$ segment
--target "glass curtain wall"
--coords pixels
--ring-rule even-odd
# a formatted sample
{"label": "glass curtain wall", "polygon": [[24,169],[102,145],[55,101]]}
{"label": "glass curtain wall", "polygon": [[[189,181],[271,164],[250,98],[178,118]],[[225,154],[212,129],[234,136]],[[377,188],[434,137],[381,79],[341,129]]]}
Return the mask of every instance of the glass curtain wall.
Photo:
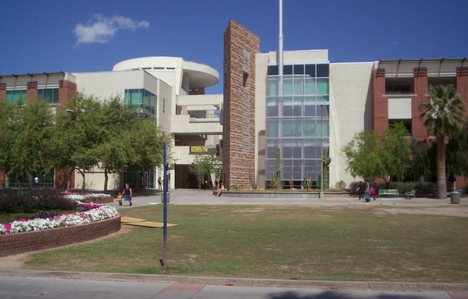
{"label": "glass curtain wall", "polygon": [[278,160],[281,166],[281,183],[284,188],[318,187],[321,179],[321,160],[323,148],[328,146],[329,142],[329,64],[300,64],[296,65],[285,65],[283,71],[283,95],[279,94],[279,85],[281,81],[278,74],[278,67],[274,65],[268,67],[266,109],[266,141],[267,145],[266,156],[266,185],[271,186],[273,177],[277,174]]}
{"label": "glass curtain wall", "polygon": [[139,112],[154,118],[156,117],[156,102],[157,100],[155,95],[148,91],[144,89],[126,89],[124,96],[124,103],[128,105],[135,105],[138,109]]}

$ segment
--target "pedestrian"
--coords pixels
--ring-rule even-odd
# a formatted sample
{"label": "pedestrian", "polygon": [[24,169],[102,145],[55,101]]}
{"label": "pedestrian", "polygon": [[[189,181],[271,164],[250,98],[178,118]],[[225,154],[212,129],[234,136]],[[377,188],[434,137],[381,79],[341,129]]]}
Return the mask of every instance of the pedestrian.
{"label": "pedestrian", "polygon": [[38,176],[35,176],[34,179],[34,186],[35,188],[39,188],[39,180]]}
{"label": "pedestrian", "polygon": [[224,186],[222,182],[221,183],[220,181],[219,186],[217,190],[216,196],[218,197],[222,196],[221,195],[225,190]]}
{"label": "pedestrian", "polygon": [[122,195],[120,192],[117,197],[117,199],[119,206],[122,206]]}
{"label": "pedestrian", "polygon": [[162,179],[160,175],[158,179],[158,184],[159,190],[162,190]]}
{"label": "pedestrian", "polygon": [[128,183],[126,183],[122,192],[122,195],[124,200],[129,202],[129,206],[132,206],[132,189],[130,188]]}
{"label": "pedestrian", "polygon": [[370,184],[366,178],[365,182],[364,197],[366,202],[369,202],[370,200]]}
{"label": "pedestrian", "polygon": [[364,194],[366,186],[366,185],[363,181],[359,181],[358,184],[358,186],[356,190],[358,195],[359,200],[362,200],[360,199],[364,198]]}
{"label": "pedestrian", "polygon": [[375,202],[376,198],[376,190],[372,184],[370,184],[370,195],[373,199]]}

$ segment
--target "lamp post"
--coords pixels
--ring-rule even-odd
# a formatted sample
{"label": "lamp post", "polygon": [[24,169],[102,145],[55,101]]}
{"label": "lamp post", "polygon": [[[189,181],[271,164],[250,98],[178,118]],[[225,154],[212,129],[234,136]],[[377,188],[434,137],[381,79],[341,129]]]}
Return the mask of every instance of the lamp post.
{"label": "lamp post", "polygon": [[323,179],[324,181],[323,174],[324,170],[323,163],[324,165],[323,148],[323,103],[320,107],[320,144],[321,148],[320,170],[320,189],[319,198],[323,199],[322,198],[324,197],[323,187]]}
{"label": "lamp post", "polygon": [[168,252],[167,243],[167,191],[168,187],[167,174],[168,169],[167,160],[167,146],[165,142],[163,145],[163,161],[164,165],[163,170],[163,221],[163,257],[160,261],[161,265],[165,268],[167,268],[168,263],[167,262],[167,250]]}

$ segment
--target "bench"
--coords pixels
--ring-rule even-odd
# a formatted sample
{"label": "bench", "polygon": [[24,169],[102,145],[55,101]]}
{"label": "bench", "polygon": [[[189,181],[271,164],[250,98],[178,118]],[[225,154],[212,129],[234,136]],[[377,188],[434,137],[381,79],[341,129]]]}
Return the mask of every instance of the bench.
{"label": "bench", "polygon": [[379,192],[379,197],[386,196],[398,196],[400,195],[398,189],[380,189]]}
{"label": "bench", "polygon": [[416,190],[412,190],[410,191],[404,193],[404,194],[407,199],[414,198],[416,193]]}

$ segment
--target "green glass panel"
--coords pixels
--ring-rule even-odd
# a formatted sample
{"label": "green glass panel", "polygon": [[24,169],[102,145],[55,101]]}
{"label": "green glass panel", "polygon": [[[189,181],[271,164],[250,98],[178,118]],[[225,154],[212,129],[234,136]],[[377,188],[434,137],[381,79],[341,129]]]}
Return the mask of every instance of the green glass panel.
{"label": "green glass panel", "polygon": [[278,94],[278,82],[276,78],[272,79],[268,79],[267,84],[267,96],[277,96]]}
{"label": "green glass panel", "polygon": [[319,135],[317,131],[318,131],[317,124],[315,120],[306,119],[304,122],[304,136],[307,137],[311,138],[312,137],[316,137]]}
{"label": "green glass panel", "polygon": [[48,88],[46,89],[38,89],[38,99],[46,101],[50,103],[58,103],[59,99],[59,89],[57,88]]}
{"label": "green glass panel", "polygon": [[304,82],[303,78],[295,78],[293,84],[293,91],[294,95],[302,95],[304,94],[303,89]]}
{"label": "green glass panel", "polygon": [[26,90],[8,90],[6,100],[7,104],[14,104],[20,102],[25,103],[26,101]]}
{"label": "green glass panel", "polygon": [[283,105],[293,105],[294,101],[293,97],[283,97]]}
{"label": "green glass panel", "polygon": [[318,94],[321,95],[328,95],[329,93],[329,88],[328,79],[317,79],[317,86]]}
{"label": "green glass panel", "polygon": [[272,119],[268,119],[267,122],[267,137],[278,137],[278,123],[276,120]]}
{"label": "green glass panel", "polygon": [[283,120],[283,137],[293,137],[294,135],[294,124],[293,120],[289,119],[287,120]]}
{"label": "green glass panel", "polygon": [[291,79],[283,79],[283,95],[286,96],[292,96],[293,94],[293,80]]}
{"label": "green glass panel", "polygon": [[310,79],[306,78],[304,82],[304,95],[314,95],[316,94],[316,90],[315,81],[314,79]]}

